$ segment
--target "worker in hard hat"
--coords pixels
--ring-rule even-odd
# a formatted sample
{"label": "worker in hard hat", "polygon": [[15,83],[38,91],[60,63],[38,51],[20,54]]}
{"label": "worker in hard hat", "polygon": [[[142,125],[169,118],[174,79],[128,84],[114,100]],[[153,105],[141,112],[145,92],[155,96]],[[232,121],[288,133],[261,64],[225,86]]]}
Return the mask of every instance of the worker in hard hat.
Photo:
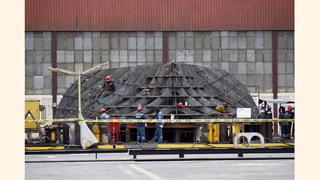
{"label": "worker in hard hat", "polygon": [[[137,142],[138,144],[146,142],[145,141],[145,128],[147,125],[147,124],[143,122],[139,122],[136,124],[137,128]],[[143,111],[143,107],[140,105],[139,104],[137,108],[136,119],[146,119],[148,118],[144,115]]]}
{"label": "worker in hard hat", "polygon": [[[104,123],[100,123],[102,131],[105,131],[101,134],[103,134],[102,136],[104,137],[101,137],[105,139],[100,142],[103,142],[104,140],[104,143],[109,143],[110,141],[109,142],[110,138],[110,131],[108,129],[108,123],[106,122],[102,122]],[[103,120],[110,119],[110,117],[107,113],[106,108],[102,107],[100,109],[100,114],[99,119]]]}
{"label": "worker in hard hat", "polygon": [[162,143],[163,141],[163,135],[162,131],[164,124],[162,118],[163,120],[163,113],[159,110],[161,109],[157,108],[155,110],[155,119],[157,120],[156,125],[156,129],[154,135],[154,136],[151,140],[152,142],[156,142],[157,141],[158,143]]}
{"label": "worker in hard hat", "polygon": [[[292,123],[288,122],[282,122],[281,125],[281,134],[283,139],[290,139],[290,132]],[[283,119],[293,119],[294,114],[293,109],[293,108],[290,104],[289,106],[288,104],[287,109],[283,114]]]}
{"label": "worker in hard hat", "polygon": [[97,96],[96,97],[97,100],[99,97],[99,102],[102,103],[103,99],[115,92],[116,88],[115,83],[112,79],[111,76],[107,75],[104,79],[104,82]]}
{"label": "worker in hard hat", "polygon": [[111,117],[106,113],[106,109],[103,107],[101,107],[100,110],[101,116],[100,114],[100,119],[108,119]]}

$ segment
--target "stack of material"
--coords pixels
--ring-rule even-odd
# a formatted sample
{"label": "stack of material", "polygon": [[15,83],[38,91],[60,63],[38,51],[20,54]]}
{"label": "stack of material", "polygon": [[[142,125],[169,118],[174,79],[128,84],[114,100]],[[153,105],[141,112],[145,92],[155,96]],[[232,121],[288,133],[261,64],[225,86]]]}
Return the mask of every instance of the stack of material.
{"label": "stack of material", "polygon": [[[160,64],[144,65],[133,67],[118,68],[103,70],[99,70],[83,76],[81,80],[82,104],[82,111],[84,118],[89,119],[95,118],[98,114],[101,107],[106,107],[108,115],[125,118],[130,118],[134,117],[137,107],[140,103],[144,107],[144,111],[147,115],[154,113],[154,107],[159,107],[167,118],[171,113],[180,118],[214,118],[218,117],[223,118],[234,117],[236,112],[236,108],[252,108],[252,116],[258,116],[258,110],[254,102],[247,89],[234,77],[229,73],[220,69],[213,69],[189,64],[171,63],[164,65]],[[65,93],[58,107],[57,118],[74,118],[78,116],[77,87],[76,81]],[[110,75],[116,84],[116,92],[105,98],[101,103],[94,99],[101,86],[106,75]],[[223,113],[219,112],[215,109],[218,105],[223,105],[229,113]]]}

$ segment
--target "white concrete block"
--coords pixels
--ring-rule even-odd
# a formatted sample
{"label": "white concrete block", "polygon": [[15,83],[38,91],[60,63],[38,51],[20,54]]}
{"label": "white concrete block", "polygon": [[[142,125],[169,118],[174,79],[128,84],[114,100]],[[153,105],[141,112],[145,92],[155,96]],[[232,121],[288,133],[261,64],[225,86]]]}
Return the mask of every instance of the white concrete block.
{"label": "white concrete block", "polygon": [[146,39],[146,49],[154,49],[154,37],[146,37],[145,41]]}
{"label": "white concrete block", "polygon": [[211,37],[220,37],[220,31],[212,31],[211,33]]}
{"label": "white concrete block", "polygon": [[92,37],[95,38],[99,38],[100,36],[100,32],[92,32]]}
{"label": "white concrete block", "polygon": [[75,60],[74,55],[74,51],[72,50],[69,50],[65,51],[65,58],[66,62],[74,62],[74,58]]}
{"label": "white concrete block", "polygon": [[145,37],[145,32],[137,32],[137,37]]}
{"label": "white concrete block", "polygon": [[83,70],[83,63],[75,63],[75,71],[78,72],[80,71],[81,73]]}
{"label": "white concrete block", "polygon": [[162,62],[163,60],[163,54],[162,50],[155,50],[155,62]]}
{"label": "white concrete block", "polygon": [[238,65],[238,73],[241,74],[247,74],[247,63],[245,62],[239,62]]}
{"label": "white concrete block", "polygon": [[256,64],[254,62],[251,62],[247,63],[247,74],[249,74],[253,75],[254,74],[255,76],[256,72]]}
{"label": "white concrete block", "polygon": [[189,32],[185,32],[185,37],[193,37],[193,31],[187,31]]}
{"label": "white concrete block", "polygon": [[255,66],[256,72],[256,74],[264,74],[264,63],[262,62],[256,62],[256,68]]}
{"label": "white concrete block", "polygon": [[83,49],[89,50],[92,49],[92,41],[91,37],[89,38],[83,38]]}
{"label": "white concrete block", "polygon": [[229,37],[229,48],[232,49],[237,49],[238,47],[238,40],[236,36],[234,37]]}
{"label": "white concrete block", "polygon": [[103,49],[109,49],[109,38],[100,38],[100,48]]}
{"label": "white concrete block", "polygon": [[184,34],[186,33],[182,32],[177,32],[177,37],[184,37]]}
{"label": "white concrete block", "polygon": [[154,62],[155,58],[155,55],[154,50],[146,50],[146,61],[149,62]]}
{"label": "white concrete block", "polygon": [[185,60],[185,55],[184,50],[176,50],[176,58],[177,62],[184,62]]}
{"label": "white concrete block", "polygon": [[101,51],[101,60],[102,62],[106,62],[110,60],[110,52],[108,51]]}
{"label": "white concrete block", "polygon": [[203,50],[202,53],[203,57],[203,61],[206,62],[210,62],[211,60],[211,50]]}
{"label": "white concrete block", "polygon": [[83,38],[81,37],[77,37],[74,39],[75,41],[74,43],[75,49],[83,49]]}
{"label": "white concrete block", "polygon": [[139,36],[137,39],[137,49],[142,50],[146,49],[145,48],[145,37],[143,33],[143,36]]}
{"label": "white concrete block", "polygon": [[92,37],[92,33],[90,32],[83,32],[83,37],[86,38],[91,38]]}
{"label": "white concrete block", "polygon": [[138,50],[137,53],[137,61],[140,62],[145,62],[146,60],[145,50]]}
{"label": "white concrete block", "polygon": [[292,74],[287,74],[286,77],[286,86],[290,86],[290,87],[294,86],[294,75]]}
{"label": "white concrete block", "polygon": [[227,62],[222,62],[221,65],[221,69],[226,71],[229,72],[229,63]]}
{"label": "white concrete block", "polygon": [[229,31],[221,31],[221,34],[219,34],[223,37],[229,36]]}
{"label": "white concrete block", "polygon": [[123,67],[128,67],[128,63],[126,62],[120,62],[119,68],[120,66],[120,68]]}
{"label": "white concrete block", "polygon": [[163,47],[162,42],[162,37],[155,37],[155,49],[162,49],[163,48],[162,45]]}
{"label": "white concrete block", "polygon": [[137,49],[137,38],[135,37],[129,37],[128,40],[128,49]]}
{"label": "white concrete block", "polygon": [[[120,61],[128,61],[128,51],[126,50],[120,50],[120,59],[119,57]],[[117,62],[116,58],[114,62]]]}
{"label": "white concrete block", "polygon": [[137,60],[137,51],[133,50],[129,50],[129,62],[136,62]]}
{"label": "white concrete block", "polygon": [[230,50],[229,53],[229,61],[236,62],[238,61],[238,50]]}
{"label": "white concrete block", "polygon": [[247,61],[252,62],[256,61],[255,60],[255,51],[253,50],[247,50]]}
{"label": "white concrete block", "polygon": [[162,37],[163,35],[163,33],[161,32],[154,32],[154,36],[157,37]]}
{"label": "white concrete block", "polygon": [[43,65],[43,75],[51,75],[52,74],[51,70],[48,69],[48,67],[51,67],[51,63],[45,63],[41,64]]}
{"label": "white concrete block", "polygon": [[25,39],[25,50],[33,50],[34,48],[34,39],[35,38],[26,36]]}
{"label": "white concrete block", "polygon": [[263,44],[264,39],[262,35],[261,37],[256,37],[255,42],[255,49],[263,49],[263,46],[264,42]]}
{"label": "white concrete block", "polygon": [[92,51],[90,50],[85,50],[87,51],[83,51],[84,62],[87,63],[91,63],[92,61]]}
{"label": "white concrete block", "polygon": [[57,60],[58,64],[60,62],[65,62],[65,51],[63,50],[57,50]]}
{"label": "white concrete block", "polygon": [[44,77],[42,76],[34,76],[34,88],[37,89],[43,89],[44,87]]}
{"label": "white concrete block", "polygon": [[225,36],[221,37],[221,48],[224,49],[229,49],[229,37],[223,37]]}
{"label": "white concrete block", "polygon": [[187,63],[191,63],[194,62],[194,50],[185,50],[185,60]]}
{"label": "white concrete block", "polygon": [[264,73],[270,75],[268,74],[272,74],[272,63],[270,62],[264,62]]}
{"label": "white concrete block", "polygon": [[243,37],[238,37],[238,48],[241,49],[246,49],[246,37],[245,36]]}

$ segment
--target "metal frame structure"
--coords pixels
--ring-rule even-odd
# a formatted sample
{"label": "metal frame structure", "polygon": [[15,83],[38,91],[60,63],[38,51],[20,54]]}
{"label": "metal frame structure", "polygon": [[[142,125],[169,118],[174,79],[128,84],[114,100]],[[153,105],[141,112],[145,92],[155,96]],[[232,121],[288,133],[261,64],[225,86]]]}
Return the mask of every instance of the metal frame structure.
{"label": "metal frame structure", "polygon": [[[107,108],[107,113],[112,117],[130,118],[135,117],[136,107],[140,104],[143,106],[147,115],[153,115],[155,107],[159,107],[166,117],[173,113],[177,118],[187,117],[192,119],[199,118],[229,118],[235,116],[237,107],[243,107],[252,108],[253,117],[258,115],[258,109],[252,98],[246,88],[234,77],[228,72],[218,69],[214,69],[193,65],[170,62],[163,65],[159,64],[144,65],[135,67],[116,68],[99,71],[92,71],[84,75],[82,92],[83,107],[82,112],[85,119],[95,119],[101,107]],[[57,113],[57,118],[73,118],[77,116],[76,104],[77,96],[75,93],[76,86],[74,83],[65,93],[59,105]],[[101,102],[94,99],[99,90],[99,84],[107,74],[115,80],[117,87],[116,91]],[[218,105],[228,105],[228,109],[231,113],[221,113],[213,108]],[[188,106],[178,107],[178,101],[187,102]]]}

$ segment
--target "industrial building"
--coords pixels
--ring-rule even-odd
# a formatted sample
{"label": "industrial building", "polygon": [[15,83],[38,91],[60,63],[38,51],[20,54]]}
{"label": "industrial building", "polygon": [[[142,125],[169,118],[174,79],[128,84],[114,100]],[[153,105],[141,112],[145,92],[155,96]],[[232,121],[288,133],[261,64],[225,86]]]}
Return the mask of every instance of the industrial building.
{"label": "industrial building", "polygon": [[[155,68],[154,64],[170,64],[182,66],[195,65],[211,69],[223,70],[231,74],[254,98],[247,100],[248,107],[254,107],[254,101],[257,105],[258,96],[276,99],[280,97],[289,99],[294,97],[294,0],[271,0],[267,1],[245,0],[205,0],[201,1],[189,0],[162,1],[156,0],[123,1],[75,0],[66,1],[60,0],[52,1],[26,0],[25,13],[25,93],[27,99],[38,98],[46,109],[42,116],[44,118],[64,118],[62,112],[66,113],[65,117],[71,117],[72,109],[76,111],[76,102],[72,106],[68,116],[65,105],[58,109],[58,104],[63,95],[70,95],[67,90],[75,87],[75,76],[61,74],[49,71],[48,67],[55,67],[73,71],[83,71],[101,63],[109,62],[107,69],[121,68],[120,69],[136,67],[135,71],[147,72],[141,68],[143,65]],[[275,104],[273,114],[277,118],[277,108]],[[92,111],[97,110],[98,106],[90,107]],[[75,101],[77,96],[72,97],[70,101]],[[132,111],[122,111],[129,115]],[[211,93],[205,96],[213,96]],[[155,77],[154,73],[149,75]]]}

